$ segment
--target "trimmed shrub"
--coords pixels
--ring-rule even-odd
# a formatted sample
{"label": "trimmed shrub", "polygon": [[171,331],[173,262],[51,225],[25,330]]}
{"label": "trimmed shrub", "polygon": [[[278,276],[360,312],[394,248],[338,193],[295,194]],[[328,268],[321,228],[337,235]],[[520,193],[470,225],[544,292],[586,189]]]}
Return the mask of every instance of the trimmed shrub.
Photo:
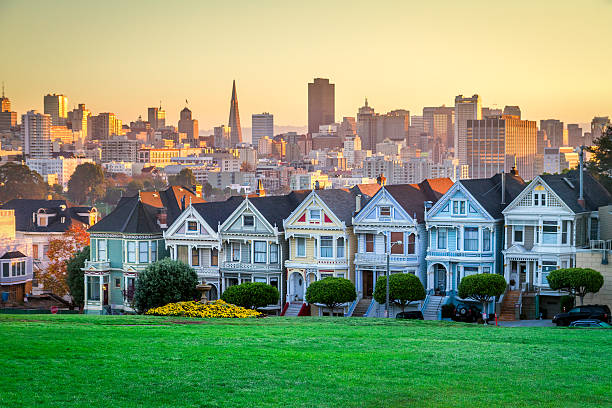
{"label": "trimmed shrub", "polygon": [[342,304],[351,302],[356,299],[356,292],[355,287],[351,281],[345,278],[329,277],[319,281],[315,281],[309,285],[306,291],[306,299],[308,303],[322,304],[329,308],[333,316],[334,310]]}
{"label": "trimmed shrub", "polygon": [[[398,273],[389,276],[389,301],[401,307],[403,313],[406,306],[412,302],[425,299],[426,293],[424,288],[419,278],[412,274],[408,273]],[[385,304],[386,300],[386,276],[381,276],[377,279],[373,298],[380,304]]]}
{"label": "trimmed shrub", "polygon": [[170,303],[190,300],[194,300],[197,296],[196,286],[199,284],[196,272],[189,266],[181,262],[172,260],[169,258],[165,258],[150,265],[142,272],[138,276],[136,283],[134,298],[134,307],[141,313],[145,312],[150,308],[163,306]]}
{"label": "trimmed shrub", "polygon": [[228,288],[224,291],[221,298],[226,302],[232,304],[246,308],[255,309],[270,305],[277,304],[280,296],[279,291],[274,287],[265,283],[255,282],[247,282],[239,285],[235,285]]}
{"label": "trimmed shrub", "polygon": [[572,297],[580,297],[582,306],[584,296],[588,293],[595,293],[599,291],[603,285],[604,279],[601,273],[589,268],[566,268],[551,271],[548,276],[548,281],[551,289],[567,291]]}
{"label": "trimmed shrub", "polygon": [[481,302],[483,305],[483,310],[487,311],[487,304],[496,297],[504,293],[507,285],[504,276],[497,274],[477,274],[464,277],[461,281],[458,288],[458,296],[464,299],[472,299]]}

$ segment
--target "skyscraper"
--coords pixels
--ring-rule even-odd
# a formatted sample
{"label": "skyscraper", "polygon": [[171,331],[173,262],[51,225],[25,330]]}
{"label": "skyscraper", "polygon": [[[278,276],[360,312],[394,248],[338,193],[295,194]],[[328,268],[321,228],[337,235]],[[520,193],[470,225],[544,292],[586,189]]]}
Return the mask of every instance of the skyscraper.
{"label": "skyscraper", "polygon": [[362,146],[363,150],[368,150],[375,151],[377,141],[376,137],[376,133],[375,110],[368,105],[367,97],[365,99],[365,103],[363,107],[359,108],[357,116],[357,132],[362,142]]}
{"label": "skyscraper", "polygon": [[22,125],[21,129],[22,135],[24,154],[29,158],[39,158],[44,159],[51,158],[52,154],[52,146],[51,133],[52,119],[50,114],[41,114],[32,109],[22,116]]}
{"label": "skyscraper", "polygon": [[568,145],[572,147],[577,147],[583,144],[584,140],[583,139],[582,127],[581,129],[578,124],[567,124],[568,141]]}
{"label": "skyscraper", "polygon": [[251,144],[256,147],[260,138],[266,136],[273,138],[274,136],[273,115],[269,113],[265,112],[261,114],[252,114],[252,139]]}
{"label": "skyscraper", "polygon": [[122,128],[122,121],[116,117],[114,113],[110,113],[100,113],[99,115],[90,117],[89,126],[89,130],[90,138],[96,140],[105,140],[109,139],[114,135],[120,135]]}
{"label": "skyscraper", "polygon": [[537,126],[535,121],[527,121],[518,119],[514,116],[493,116],[479,120],[468,120],[466,124],[466,156],[471,178],[488,178],[497,173],[509,172],[514,165],[524,179],[529,180],[536,176],[535,164],[537,145]]}
{"label": "skyscraper", "polygon": [[230,109],[228,125],[230,129],[230,141],[231,147],[235,147],[237,144],[242,143],[242,136],[239,113],[237,97],[235,79],[233,83],[232,93],[230,105]]}
{"label": "skyscraper", "polygon": [[180,113],[180,118],[178,124],[178,132],[186,134],[188,139],[199,139],[199,134],[198,121],[192,118],[192,112],[186,106]]}
{"label": "skyscraper", "polygon": [[52,124],[57,126],[60,125],[66,125],[67,117],[67,109],[68,101],[67,97],[61,94],[48,94],[44,96],[44,113],[50,115],[52,120]]}
{"label": "skyscraper", "polygon": [[564,123],[558,120],[554,119],[549,119],[547,120],[540,120],[540,130],[544,130],[546,132],[546,136],[550,146],[548,147],[560,147],[564,145],[563,135],[564,131]]}
{"label": "skyscraper", "polygon": [[17,113],[10,110],[11,106],[9,98],[6,98],[4,92],[4,83],[2,86],[2,96],[0,99],[0,131],[5,130],[9,130],[13,127],[17,125]]}
{"label": "skyscraper", "polygon": [[148,120],[152,129],[157,130],[157,129],[165,127],[165,111],[161,107],[161,102],[159,108],[155,107],[148,107]]}
{"label": "skyscraper", "polygon": [[384,115],[376,115],[376,135],[377,143],[380,143],[387,139],[388,139],[394,142],[407,143],[409,126],[410,126],[410,112],[407,110],[400,109],[391,111]]}
{"label": "skyscraper", "polygon": [[319,126],[335,123],[335,85],[330,83],[329,79],[321,78],[315,78],[313,82],[308,84],[308,133],[312,134],[319,132]]}
{"label": "skyscraper", "polygon": [[71,124],[73,131],[81,131],[82,138],[88,138],[88,123],[91,113],[87,108],[86,110],[85,104],[79,104],[77,109],[75,109],[68,113],[68,120]]}
{"label": "skyscraper", "polygon": [[439,139],[444,143],[446,147],[451,147],[454,145],[455,113],[454,107],[448,107],[444,106],[438,107],[424,107],[423,110],[424,131],[430,134],[434,139]]}
{"label": "skyscraper", "polygon": [[505,106],[503,111],[503,115],[507,115],[516,116],[519,118],[517,119],[521,119],[521,111],[519,106]]}
{"label": "skyscraper", "polygon": [[226,148],[230,147],[231,132],[231,128],[224,125],[220,125],[222,126],[214,127],[214,147],[219,148]]}
{"label": "skyscraper", "polygon": [[9,99],[5,97],[4,82],[2,85],[2,96],[0,99],[0,112],[6,112],[10,111],[11,105],[10,106],[10,101]]}
{"label": "skyscraper", "polygon": [[454,156],[459,160],[459,164],[462,165],[467,164],[466,148],[467,126],[467,120],[479,120],[482,118],[481,105],[481,98],[476,94],[471,97],[463,97],[463,95],[459,95],[455,97],[455,125],[454,148]]}

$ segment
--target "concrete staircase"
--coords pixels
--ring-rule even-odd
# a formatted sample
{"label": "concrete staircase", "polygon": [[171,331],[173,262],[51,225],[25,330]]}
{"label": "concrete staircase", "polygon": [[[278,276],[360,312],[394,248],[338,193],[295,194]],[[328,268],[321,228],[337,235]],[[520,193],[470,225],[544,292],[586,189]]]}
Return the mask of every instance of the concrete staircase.
{"label": "concrete staircase", "polygon": [[372,298],[361,298],[355,307],[351,316],[352,317],[364,317],[370,304],[371,304]]}
{"label": "concrete staircase", "polygon": [[284,316],[291,316],[296,317],[302,308],[303,302],[290,302],[289,306],[285,312]]}
{"label": "concrete staircase", "polygon": [[446,302],[447,298],[448,297],[442,296],[429,295],[429,300],[427,304],[425,309],[422,310],[423,314],[424,320],[438,320],[439,313],[443,304]]}
{"label": "concrete staircase", "polygon": [[503,321],[516,321],[515,312],[515,305],[518,301],[520,296],[520,290],[514,290],[512,291],[508,291],[504,297],[501,305],[500,316],[498,316],[498,320]]}

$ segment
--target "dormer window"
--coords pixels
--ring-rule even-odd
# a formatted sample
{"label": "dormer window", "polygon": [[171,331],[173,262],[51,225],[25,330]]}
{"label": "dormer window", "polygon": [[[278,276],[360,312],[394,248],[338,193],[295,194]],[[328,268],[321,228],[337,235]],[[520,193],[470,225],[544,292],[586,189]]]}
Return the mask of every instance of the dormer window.
{"label": "dormer window", "polygon": [[254,225],[254,216],[250,215],[244,215],[243,218],[243,226],[246,227],[253,227]]}
{"label": "dormer window", "polygon": [[391,215],[391,208],[388,206],[381,206],[380,209],[380,217],[390,217]]}
{"label": "dormer window", "polygon": [[187,224],[187,231],[190,232],[197,232],[198,230],[197,222],[195,221],[188,221]]}
{"label": "dormer window", "polygon": [[320,222],[321,218],[321,210],[319,209],[311,209],[309,212],[309,216],[310,222]]}
{"label": "dormer window", "polygon": [[465,200],[453,200],[452,203],[452,211],[453,215],[466,215],[466,209],[467,205]]}

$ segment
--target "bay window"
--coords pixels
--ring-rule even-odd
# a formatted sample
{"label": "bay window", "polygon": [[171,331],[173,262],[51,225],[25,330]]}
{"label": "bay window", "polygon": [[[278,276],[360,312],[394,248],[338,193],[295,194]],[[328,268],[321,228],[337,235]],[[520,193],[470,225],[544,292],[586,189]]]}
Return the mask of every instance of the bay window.
{"label": "bay window", "polygon": [[177,260],[186,264],[188,264],[188,255],[189,257],[188,251],[188,247],[184,245],[178,245],[177,248]]}
{"label": "bay window", "polygon": [[447,245],[447,230],[444,228],[439,228],[437,232],[437,248],[440,249],[446,249]]}
{"label": "bay window", "polygon": [[271,264],[275,264],[278,263],[278,244],[272,243],[270,245],[270,262]]}
{"label": "bay window", "polygon": [[323,258],[332,258],[333,256],[333,238],[329,236],[322,236],[320,240],[320,256]]}
{"label": "bay window", "polygon": [[414,234],[410,234],[408,237],[408,254],[415,254],[416,252],[416,235]]}
{"label": "bay window", "polygon": [[107,259],[107,240],[101,239],[102,240],[97,240],[98,256],[98,261],[106,261]]}
{"label": "bay window", "polygon": [[336,257],[339,258],[344,258],[345,254],[344,253],[344,238],[341,237],[337,239],[336,253]]}
{"label": "bay window", "polygon": [[210,253],[211,255],[211,266],[218,266],[219,262],[218,261],[219,254],[218,249],[214,248],[213,248]]}
{"label": "bay window", "polygon": [[558,230],[557,221],[548,221],[544,220],[543,223],[542,244],[557,244],[557,238]]}
{"label": "bay window", "polygon": [[158,257],[157,254],[157,241],[151,241],[151,262],[156,262]]}
{"label": "bay window", "polygon": [[491,231],[490,231],[487,229],[483,229],[483,251],[491,251]]}
{"label": "bay window", "polygon": [[233,242],[232,244],[231,242],[231,259],[233,262],[237,262],[240,261],[240,243]]}
{"label": "bay window", "polygon": [[266,263],[267,261],[267,242],[263,241],[255,241],[254,244],[254,262],[257,263]]}
{"label": "bay window", "polygon": [[297,257],[305,257],[306,255],[306,247],[305,238],[299,236],[296,240],[296,244],[297,250],[296,248]]}
{"label": "bay window", "polygon": [[[390,241],[391,250],[391,254],[398,254],[402,255],[404,252],[404,242],[403,235],[405,235],[401,232],[391,232],[390,236],[391,242]],[[397,243],[394,245],[392,244]]]}
{"label": "bay window", "polygon": [[478,228],[474,227],[465,227],[464,230],[464,251],[478,251]]}
{"label": "bay window", "polygon": [[90,300],[95,301],[99,301],[100,299],[100,276],[87,276],[87,285],[88,283],[87,289],[88,293],[87,294],[87,299]]}
{"label": "bay window", "polygon": [[136,263],[136,242],[132,241],[128,241],[127,244],[127,262],[130,263]]}
{"label": "bay window", "polygon": [[142,263],[148,263],[149,261],[149,249],[148,242],[139,242],[139,262]]}
{"label": "bay window", "polygon": [[199,248],[195,247],[194,246],[191,250],[191,265],[194,266],[199,266],[200,264]]}
{"label": "bay window", "polygon": [[524,226],[520,225],[514,225],[513,227],[512,225],[513,237],[513,243],[523,244],[524,242]]}
{"label": "bay window", "polygon": [[365,234],[365,251],[370,253],[374,252],[374,234]]}

